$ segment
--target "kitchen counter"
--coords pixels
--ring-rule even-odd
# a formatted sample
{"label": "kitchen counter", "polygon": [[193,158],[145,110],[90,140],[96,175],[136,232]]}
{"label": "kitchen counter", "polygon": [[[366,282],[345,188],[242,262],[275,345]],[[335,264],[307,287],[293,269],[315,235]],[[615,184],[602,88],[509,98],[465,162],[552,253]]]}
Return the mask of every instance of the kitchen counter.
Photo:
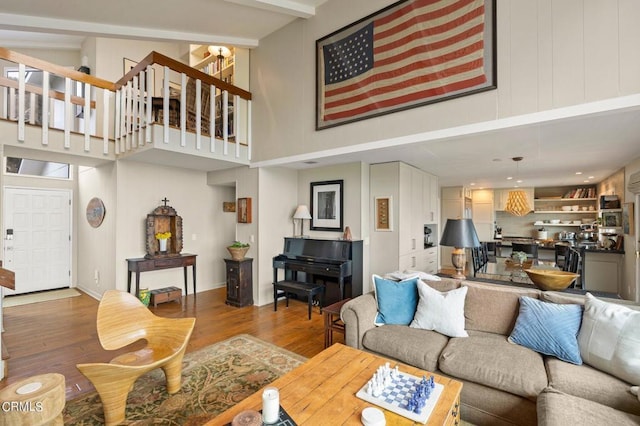
{"label": "kitchen counter", "polygon": [[[513,242],[518,243],[526,244],[533,243],[538,243],[538,250],[546,250],[553,251],[555,250],[554,245],[560,243],[566,243],[566,241],[558,240],[538,240],[523,238],[521,239],[509,239],[508,241],[502,240],[493,240],[491,241],[502,247],[511,247]],[[625,250],[605,249],[606,248],[591,245],[587,246],[579,246],[571,246],[578,250],[583,250],[586,252],[592,252],[614,254],[625,254]]]}

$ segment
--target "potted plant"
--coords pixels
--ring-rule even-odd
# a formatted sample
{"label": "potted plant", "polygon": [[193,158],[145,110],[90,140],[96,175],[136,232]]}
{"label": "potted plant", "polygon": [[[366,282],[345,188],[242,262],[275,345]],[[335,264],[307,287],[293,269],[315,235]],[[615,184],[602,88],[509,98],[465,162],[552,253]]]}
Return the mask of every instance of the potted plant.
{"label": "potted plant", "polygon": [[247,243],[244,243],[239,241],[235,241],[232,245],[228,246],[227,248],[233,260],[240,260],[244,259],[245,255],[251,246]]}

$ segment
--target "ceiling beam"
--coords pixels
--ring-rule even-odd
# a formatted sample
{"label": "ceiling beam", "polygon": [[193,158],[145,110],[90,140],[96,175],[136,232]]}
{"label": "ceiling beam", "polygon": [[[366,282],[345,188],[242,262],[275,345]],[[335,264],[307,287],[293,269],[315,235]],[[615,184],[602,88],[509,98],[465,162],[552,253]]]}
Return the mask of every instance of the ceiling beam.
{"label": "ceiling beam", "polygon": [[[52,18],[0,13],[0,28],[19,31],[48,32],[86,36],[109,37],[144,40],[179,42],[197,44],[210,44],[214,43],[246,48],[256,48],[260,41],[254,39],[214,34],[206,34],[167,30],[165,29],[136,27]],[[3,24],[10,21],[12,24]]]}
{"label": "ceiling beam", "polygon": [[315,7],[304,4],[294,0],[225,0],[227,2],[275,12],[281,13],[306,19],[315,16]]}

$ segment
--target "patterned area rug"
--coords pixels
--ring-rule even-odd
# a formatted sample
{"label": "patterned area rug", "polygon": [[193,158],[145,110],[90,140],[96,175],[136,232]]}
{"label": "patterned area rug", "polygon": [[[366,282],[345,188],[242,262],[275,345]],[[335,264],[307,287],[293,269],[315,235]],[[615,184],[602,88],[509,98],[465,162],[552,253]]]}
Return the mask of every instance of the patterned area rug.
{"label": "patterned area rug", "polygon": [[[181,391],[173,395],[167,395],[163,370],[157,369],[138,379],[128,397],[125,424],[138,426],[147,425],[185,425],[190,426],[201,425],[214,418],[219,414],[301,364],[307,359],[298,355],[248,335],[239,335],[225,341],[211,345],[198,351],[186,354],[183,363]],[[64,412],[64,423],[70,425],[104,425],[102,405],[96,392],[86,396],[67,402]]]}

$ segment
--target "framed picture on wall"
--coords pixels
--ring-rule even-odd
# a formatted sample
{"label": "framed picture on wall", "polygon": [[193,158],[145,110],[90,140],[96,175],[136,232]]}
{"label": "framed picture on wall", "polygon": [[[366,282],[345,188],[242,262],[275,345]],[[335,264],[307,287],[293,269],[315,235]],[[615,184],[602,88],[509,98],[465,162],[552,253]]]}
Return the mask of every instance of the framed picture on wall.
{"label": "framed picture on wall", "polygon": [[237,217],[237,223],[252,223],[251,204],[251,198],[238,198],[236,203]]}
{"label": "framed picture on wall", "polygon": [[622,221],[623,233],[629,235],[634,235],[634,225],[635,221],[634,210],[634,203],[624,203],[622,206]]}
{"label": "framed picture on wall", "polygon": [[343,180],[332,180],[334,181],[311,182],[310,186],[311,202],[311,217],[312,215],[310,230],[317,230],[343,232]]}
{"label": "framed picture on wall", "polygon": [[392,197],[388,196],[384,197],[375,197],[375,231],[393,231],[392,204]]}

